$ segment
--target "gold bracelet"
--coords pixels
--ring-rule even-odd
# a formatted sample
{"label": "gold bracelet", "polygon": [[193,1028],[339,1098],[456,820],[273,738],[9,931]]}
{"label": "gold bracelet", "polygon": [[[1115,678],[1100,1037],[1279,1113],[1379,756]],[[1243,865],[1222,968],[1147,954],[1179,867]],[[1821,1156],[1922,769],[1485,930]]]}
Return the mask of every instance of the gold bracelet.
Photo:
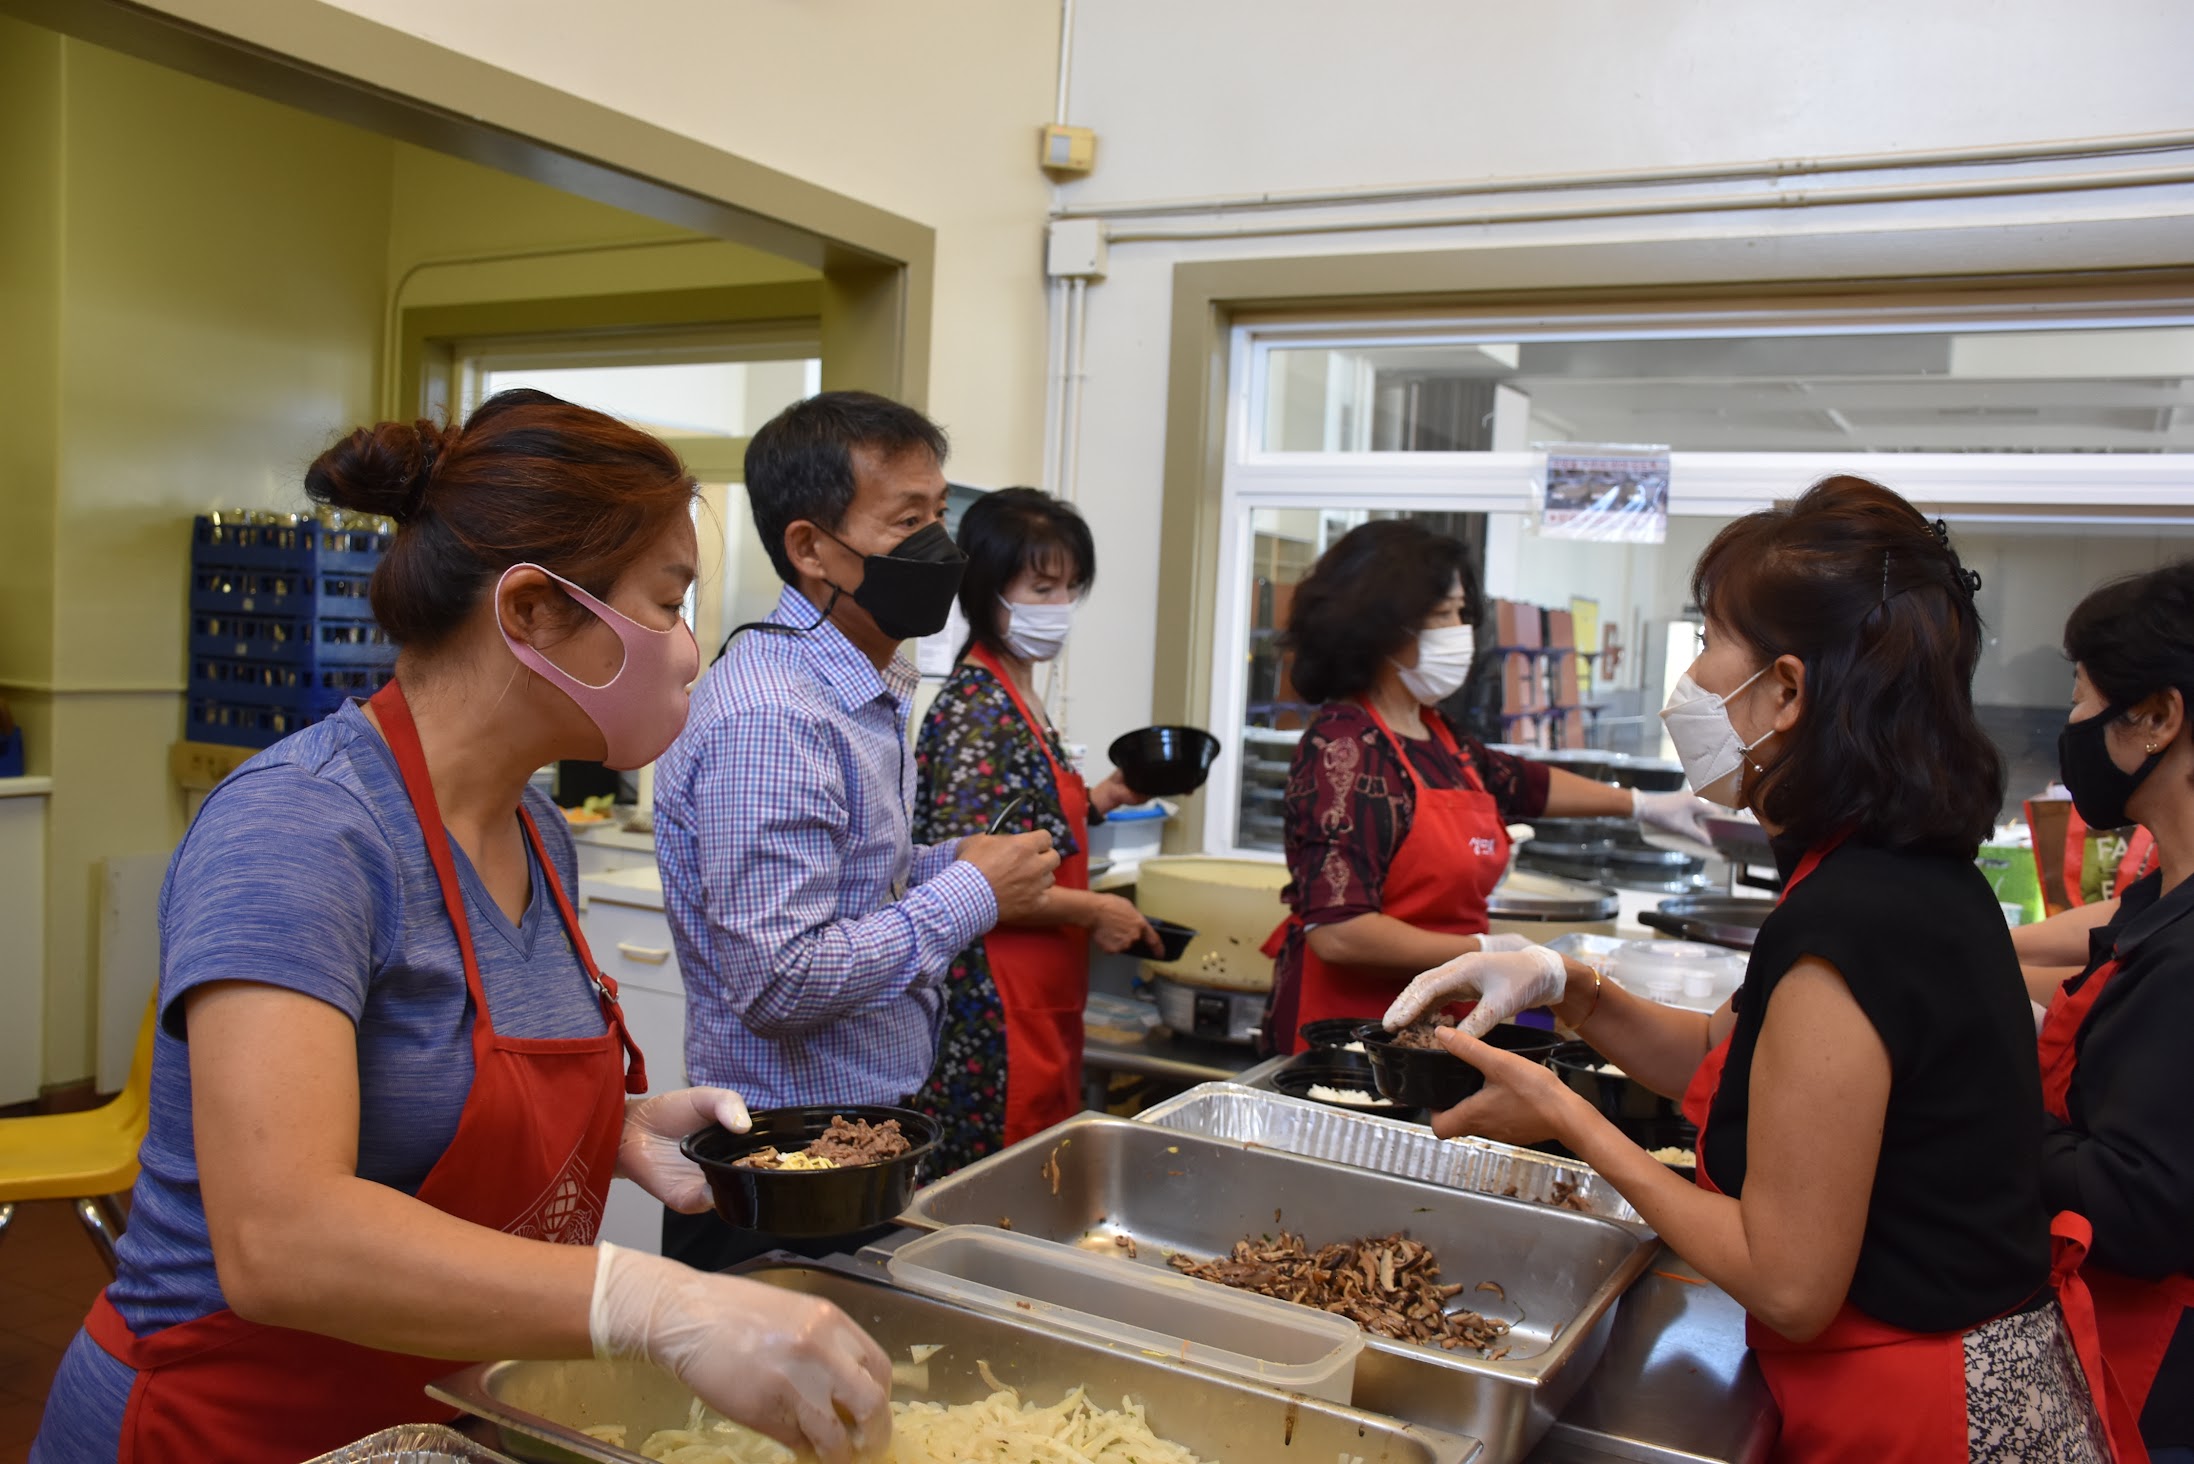
{"label": "gold bracelet", "polygon": [[1573,1023],[1568,1024],[1572,1032],[1581,1034],[1583,1026],[1596,1014],[1603,992],[1604,978],[1597,967],[1588,967],[1592,972],[1594,979],[1591,1004],[1584,1016]]}

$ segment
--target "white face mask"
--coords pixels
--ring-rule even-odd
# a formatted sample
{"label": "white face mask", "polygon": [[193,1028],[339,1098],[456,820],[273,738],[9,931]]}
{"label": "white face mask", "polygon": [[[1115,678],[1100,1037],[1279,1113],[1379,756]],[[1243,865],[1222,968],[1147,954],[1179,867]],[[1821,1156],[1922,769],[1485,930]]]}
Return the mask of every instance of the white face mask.
{"label": "white face mask", "polygon": [[1007,601],[1000,597],[1000,603],[1008,613],[1009,620],[1003,636],[1006,646],[1016,657],[1033,662],[1049,661],[1059,654],[1068,636],[1077,606],[1073,603],[1023,603]]}
{"label": "white face mask", "polygon": [[[1741,806],[1742,772],[1746,755],[1774,734],[1772,727],[1751,743],[1743,743],[1726,710],[1730,702],[1766,673],[1765,665],[1728,694],[1719,696],[1700,687],[1687,671],[1679,679],[1660,715],[1696,795],[1732,808]],[[1724,797],[1715,790],[1727,779],[1729,784]]]}
{"label": "white face mask", "polygon": [[1475,655],[1474,628],[1468,625],[1424,628],[1417,633],[1418,660],[1414,667],[1396,666],[1403,685],[1420,704],[1429,706],[1438,704],[1454,694],[1467,680]]}

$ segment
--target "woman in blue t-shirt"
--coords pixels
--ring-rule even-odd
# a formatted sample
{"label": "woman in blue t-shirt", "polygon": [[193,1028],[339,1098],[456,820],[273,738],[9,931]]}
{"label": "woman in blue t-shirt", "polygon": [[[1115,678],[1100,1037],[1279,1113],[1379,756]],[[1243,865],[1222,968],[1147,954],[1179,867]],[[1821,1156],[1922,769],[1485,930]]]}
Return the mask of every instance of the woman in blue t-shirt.
{"label": "woman in blue t-shirt", "polygon": [[645,1357],[673,1371],[716,1409],[833,1461],[888,1434],[888,1359],[827,1302],[594,1242],[611,1176],[622,1173],[680,1211],[706,1208],[706,1187],[677,1140],[712,1121],[743,1128],[746,1110],[727,1089],[687,1089],[640,1101],[646,1074],[571,912],[575,857],[560,816],[527,782],[540,765],[573,757],[634,769],[654,759],[680,730],[699,655],[680,611],[697,563],[692,478],[664,444],[608,417],[533,391],[508,391],[483,404],[459,430],[393,422],[353,433],[313,464],[305,486],[322,505],[393,518],[400,528],[370,587],[375,618],[402,650],[391,686],[261,753],[215,790],[174,856],[161,900],[162,966],[150,1125],[115,1278],[65,1355],[32,1456],[42,1464],[135,1457],[291,1461],[439,1411],[420,1387],[469,1358]]}

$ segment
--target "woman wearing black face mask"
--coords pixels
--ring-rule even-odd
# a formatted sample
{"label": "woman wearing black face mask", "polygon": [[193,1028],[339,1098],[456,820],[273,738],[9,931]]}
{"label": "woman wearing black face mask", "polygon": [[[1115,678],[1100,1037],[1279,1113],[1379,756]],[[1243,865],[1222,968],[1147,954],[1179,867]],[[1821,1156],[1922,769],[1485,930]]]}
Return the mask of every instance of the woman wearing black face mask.
{"label": "woman wearing black face mask", "polygon": [[[2108,1369],[2134,1411],[2153,1460],[2194,1461],[2194,1197],[2194,1063],[2194,819],[2194,741],[2187,730],[2194,689],[2194,560],[2097,589],[2069,617],[2064,645],[2075,666],[2075,702],[2060,741],[2061,774],[2081,818],[2093,828],[2146,827],[2154,837],[2161,867],[2131,887],[2086,940],[2086,967],[2053,997],[2039,1038],[2047,1121],[2043,1177],[2049,1207],[2078,1211],[2094,1226],[2093,1260],[2087,1269]],[[2035,928],[2020,941],[2028,962],[2044,961],[2095,915],[2077,911]]]}

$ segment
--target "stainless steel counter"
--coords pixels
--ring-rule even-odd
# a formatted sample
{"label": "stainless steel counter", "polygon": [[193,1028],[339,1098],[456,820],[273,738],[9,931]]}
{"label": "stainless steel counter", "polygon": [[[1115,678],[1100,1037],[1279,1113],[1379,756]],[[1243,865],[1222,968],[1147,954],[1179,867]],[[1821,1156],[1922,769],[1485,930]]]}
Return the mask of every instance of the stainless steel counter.
{"label": "stainless steel counter", "polygon": [[1773,1447],[1778,1427],[1774,1405],[1744,1342],[1744,1314],[1738,1303],[1664,1248],[1656,1265],[1625,1294],[1599,1366],[1529,1459],[1531,1464],[1597,1464],[1613,1460],[1675,1464],[1762,1464]]}
{"label": "stainless steel counter", "polygon": [[1206,1082],[1236,1080],[1240,1074],[1260,1064],[1253,1048],[1180,1037],[1161,1027],[1134,1043],[1086,1037],[1084,1044],[1085,1068],[1159,1078],[1188,1085]]}

